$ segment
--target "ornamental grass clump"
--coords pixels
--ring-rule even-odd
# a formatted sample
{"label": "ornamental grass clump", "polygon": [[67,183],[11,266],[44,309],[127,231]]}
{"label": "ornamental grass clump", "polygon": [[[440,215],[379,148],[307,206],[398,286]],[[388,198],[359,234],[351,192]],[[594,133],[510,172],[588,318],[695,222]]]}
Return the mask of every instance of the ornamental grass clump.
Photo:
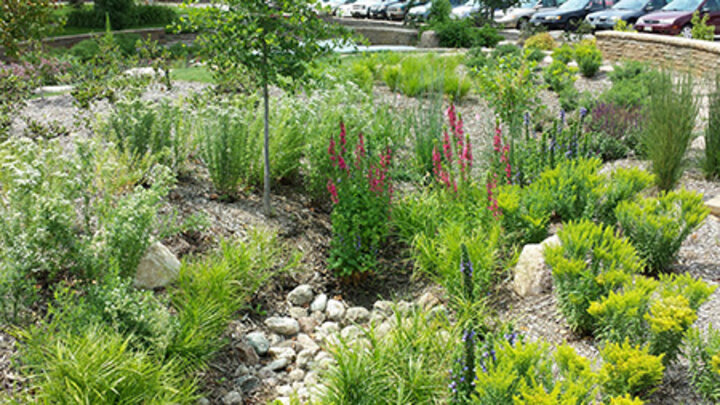
{"label": "ornamental grass clump", "polygon": [[613,228],[595,224],[587,219],[577,222],[569,222],[558,234],[563,245],[546,248],[544,253],[546,261],[552,270],[559,307],[572,329],[582,333],[589,333],[593,331],[596,321],[588,311],[592,301],[598,301],[631,280],[633,275],[642,269],[642,261],[633,247],[627,239],[616,236]]}
{"label": "ornamental grass clump", "polygon": [[645,261],[647,266],[645,270],[645,274],[655,274],[668,271],[671,267],[684,240],[702,224],[710,210],[703,205],[701,194],[685,190],[666,193],[662,193],[656,198],[647,198],[621,202],[615,210],[615,214],[624,234],[633,244],[637,249],[639,254]]}
{"label": "ornamental grass clump", "polygon": [[683,76],[677,83],[669,72],[660,72],[656,79],[647,83],[649,91],[648,103],[645,112],[643,130],[640,136],[641,152],[652,162],[651,170],[656,177],[656,184],[660,190],[669,191],[675,186],[682,175],[685,156],[692,140],[692,133],[698,113],[698,101],[693,89],[693,81],[690,75]]}
{"label": "ornamental grass clump", "polygon": [[332,167],[326,186],[333,205],[331,217],[333,237],[331,243],[328,265],[339,276],[347,278],[376,269],[379,250],[385,242],[390,230],[389,224],[393,190],[392,179],[389,172],[392,164],[392,151],[390,147],[377,151],[377,157],[372,156],[372,151],[366,150],[364,137],[359,133],[357,143],[352,147],[348,145],[345,126],[341,121],[339,138],[331,137],[327,151]]}

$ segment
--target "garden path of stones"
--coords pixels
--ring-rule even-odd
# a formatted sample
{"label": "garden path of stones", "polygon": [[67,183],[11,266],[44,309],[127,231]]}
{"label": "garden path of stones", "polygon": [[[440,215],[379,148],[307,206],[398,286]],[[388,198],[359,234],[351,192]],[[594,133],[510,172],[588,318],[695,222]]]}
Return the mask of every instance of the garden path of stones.
{"label": "garden path of stones", "polygon": [[[262,326],[245,333],[234,345],[241,361],[235,373],[234,389],[221,396],[220,401],[225,405],[242,405],[246,397],[263,388],[269,395],[284,404],[290,404],[290,397],[294,395],[303,402],[318,398],[323,386],[318,377],[319,373],[331,366],[335,361],[326,349],[330,346],[343,342],[350,344],[370,343],[365,337],[366,330],[373,327],[374,337],[383,338],[397,323],[396,310],[401,317],[419,309],[427,311],[431,314],[440,312],[447,314],[445,307],[432,292],[427,292],[414,302],[402,301],[395,303],[383,300],[376,301],[370,310],[360,306],[350,307],[341,300],[330,298],[324,293],[315,294],[311,285],[303,284],[292,290],[287,296],[288,309],[286,314],[272,316],[265,319]],[[209,399],[201,399],[199,404],[210,404]]]}

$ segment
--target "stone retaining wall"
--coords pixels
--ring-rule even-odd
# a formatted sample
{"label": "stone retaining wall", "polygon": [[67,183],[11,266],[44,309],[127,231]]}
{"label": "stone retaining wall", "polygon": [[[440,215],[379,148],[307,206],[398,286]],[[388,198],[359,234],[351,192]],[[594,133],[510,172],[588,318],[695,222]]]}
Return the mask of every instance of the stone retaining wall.
{"label": "stone retaining wall", "polygon": [[366,38],[370,45],[389,45],[414,46],[418,43],[419,35],[418,30],[409,28],[399,23],[362,19],[336,18],[328,17],[327,20],[337,23],[346,27]]}
{"label": "stone retaining wall", "polygon": [[688,70],[699,75],[716,72],[720,63],[720,43],[653,34],[649,34],[609,31],[596,33],[597,44],[605,59],[610,61],[633,60],[649,62],[658,67],[665,67],[682,71]]}

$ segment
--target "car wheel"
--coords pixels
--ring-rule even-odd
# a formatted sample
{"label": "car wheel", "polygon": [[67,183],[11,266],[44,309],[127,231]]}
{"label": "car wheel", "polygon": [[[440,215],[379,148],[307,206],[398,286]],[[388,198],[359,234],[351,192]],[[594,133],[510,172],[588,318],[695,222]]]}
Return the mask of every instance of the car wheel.
{"label": "car wheel", "polygon": [[689,24],[687,24],[681,28],[680,35],[685,38],[691,39],[692,37],[692,26]]}
{"label": "car wheel", "polygon": [[527,27],[529,23],[529,19],[527,18],[520,18],[517,23],[516,28],[521,31],[527,28]]}

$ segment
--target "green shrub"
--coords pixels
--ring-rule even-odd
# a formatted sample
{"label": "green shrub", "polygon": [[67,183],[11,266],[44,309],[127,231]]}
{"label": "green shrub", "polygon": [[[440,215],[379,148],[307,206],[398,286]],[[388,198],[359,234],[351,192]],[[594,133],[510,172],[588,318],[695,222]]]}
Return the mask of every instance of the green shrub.
{"label": "green shrub", "polygon": [[523,46],[527,49],[537,49],[547,51],[551,51],[556,46],[555,41],[551,35],[547,32],[543,32],[534,35],[526,39]]}
{"label": "green shrub", "polygon": [[662,380],[664,369],[662,362],[662,356],[655,356],[648,353],[648,348],[633,346],[625,342],[621,344],[611,343],[604,347],[601,352],[604,363],[599,372],[599,376],[604,396],[611,397],[625,395],[644,397],[652,393]]}
{"label": "green shrub", "polygon": [[466,55],[465,65],[472,69],[478,69],[482,68],[491,62],[491,58],[484,52],[482,47],[474,47],[469,49]]}
{"label": "green shrub", "polygon": [[438,1],[433,1],[430,7],[430,11],[428,17],[428,22],[432,25],[436,23],[443,22],[447,21],[450,17],[450,14],[452,10],[452,6],[449,0],[436,0]]}
{"label": "green shrub", "polygon": [[556,60],[563,63],[563,64],[567,64],[573,60],[574,56],[574,52],[573,48],[569,45],[565,43],[559,47],[554,48],[551,55],[554,61]]}
{"label": "green shrub", "polygon": [[695,328],[690,329],[686,335],[685,346],[685,353],[689,363],[689,371],[688,371],[690,383],[693,388],[703,399],[709,403],[717,403],[720,399],[720,331],[713,328],[711,324],[705,332]]}
{"label": "green shrub", "polygon": [[548,86],[557,93],[559,93],[566,88],[574,85],[574,81],[576,80],[575,74],[577,73],[577,68],[568,66],[568,65],[558,60],[552,60],[554,61],[543,70],[543,77]]}
{"label": "green shrub", "polygon": [[6,220],[0,223],[0,294],[4,295],[0,303],[0,315],[16,320],[23,309],[37,298],[35,294],[39,287],[49,288],[61,279],[70,279],[82,282],[102,278],[115,264],[122,275],[133,275],[138,262],[159,226],[158,205],[171,183],[168,171],[158,168],[148,172],[147,187],[134,188],[132,183],[116,187],[114,182],[124,182],[125,176],[122,166],[82,144],[76,147],[77,154],[64,154],[57,143],[35,143],[26,139],[13,139],[2,144],[0,178],[5,200],[0,210]]}
{"label": "green shrub", "polygon": [[622,201],[629,200],[653,184],[654,180],[653,176],[646,171],[636,168],[618,168],[612,172],[604,183],[596,193],[598,196],[595,206],[594,213],[594,217],[600,221],[608,225],[614,226],[616,222],[615,209]]}
{"label": "green shrub", "polygon": [[659,72],[655,70],[650,69],[646,63],[635,61],[627,61],[615,65],[613,71],[609,72],[608,75],[612,83],[612,87],[600,95],[599,100],[602,103],[613,105],[620,107],[638,107],[647,105],[649,97],[649,88],[650,84],[658,79]]}
{"label": "green shrub", "polygon": [[676,192],[662,193],[658,198],[646,198],[635,201],[626,201],[619,204],[615,213],[624,233],[631,241],[647,264],[646,274],[655,274],[669,270],[683,242],[694,230],[698,228],[710,211],[703,204],[701,195],[693,192],[681,190]]}
{"label": "green shrub", "polygon": [[133,25],[145,26],[152,25],[169,25],[176,19],[177,14],[174,8],[170,6],[160,5],[145,4],[141,5],[138,5],[134,8]]}
{"label": "green shrub", "polygon": [[575,46],[574,53],[574,58],[578,65],[583,76],[588,77],[594,77],[602,63],[602,54],[596,45],[595,40],[584,40]]}
{"label": "green shrub", "polygon": [[131,26],[134,22],[133,17],[136,5],[134,0],[96,0],[94,3],[95,14],[103,18],[103,21],[106,15],[113,29],[118,30]]}
{"label": "green shrub", "polygon": [[493,64],[489,64],[476,71],[480,91],[502,121],[509,129],[509,135],[514,139],[518,138],[522,128],[523,114],[534,111],[538,103],[537,99],[538,91],[534,69],[535,64],[515,54],[511,53],[506,56],[502,56],[495,60]]}
{"label": "green shrub", "polygon": [[522,188],[517,185],[506,185],[498,188],[497,197],[498,208],[502,214],[501,219],[504,235],[513,244],[522,245],[528,243],[538,243],[546,237],[550,214],[542,211],[536,212],[537,206],[532,204],[528,204],[522,199],[526,198]]}
{"label": "green shrub", "polygon": [[120,403],[131,404],[164,403],[192,404],[196,399],[194,381],[184,376],[176,361],[169,360],[159,361],[149,352],[129,349],[129,339],[116,332],[95,324],[90,324],[80,334],[71,334],[48,330],[48,325],[34,326],[20,335],[24,344],[20,348],[20,355],[31,376],[27,383],[33,391],[32,403]]}
{"label": "green shrub", "polygon": [[432,24],[432,29],[436,32],[439,42],[442,47],[455,48],[470,48],[478,46],[483,47],[493,47],[504,38],[496,30],[495,28],[487,24],[480,28],[475,27],[473,22],[469,19],[462,19],[458,20],[448,19],[448,20]]}
{"label": "green shrub", "polygon": [[649,89],[649,96],[643,128],[640,138],[641,150],[652,164],[652,171],[656,177],[656,185],[662,190],[666,191],[673,188],[682,175],[685,155],[692,139],[692,133],[698,112],[697,98],[694,93],[692,77],[688,74],[676,83],[670,72],[662,72],[657,79],[648,83]]}
{"label": "green shrub", "polygon": [[586,333],[591,332],[596,324],[594,318],[588,313],[588,309],[593,301],[598,301],[630,280],[633,274],[638,273],[642,267],[642,262],[629,240],[615,236],[613,228],[595,224],[586,220],[578,222],[569,222],[558,234],[563,246],[545,248],[545,259],[552,270],[559,307],[572,329]]}
{"label": "green shrub", "polygon": [[447,370],[451,365],[453,351],[447,348],[453,344],[452,335],[447,332],[449,328],[443,317],[431,317],[421,312],[415,311],[406,318],[395,317],[396,324],[387,335],[382,336],[373,329],[368,330],[355,341],[342,341],[330,347],[330,352],[337,363],[322,374],[324,389],[319,399],[320,403],[366,404],[397,403],[411,404],[428,403],[448,403],[447,378]]}
{"label": "green shrub", "polygon": [[89,61],[98,55],[100,51],[100,47],[97,41],[93,39],[86,39],[76,44],[70,48],[70,54],[81,60],[83,62]]}
{"label": "green shrub", "polygon": [[703,161],[703,167],[706,177],[711,179],[720,177],[720,75],[716,76],[713,90],[709,95],[708,118],[708,122],[706,127],[704,136],[705,142],[705,153]]}
{"label": "green shrub", "polygon": [[594,191],[602,184],[602,176],[597,173],[602,163],[598,158],[594,158],[563,161],[553,169],[547,170],[541,173],[539,178],[529,186],[528,192],[534,195],[539,206],[538,210],[561,218],[566,221],[583,218],[591,218],[592,210],[598,197]]}
{"label": "green shrub", "polygon": [[248,184],[253,170],[253,165],[257,160],[256,154],[259,150],[259,139],[250,132],[249,123],[251,115],[246,111],[230,107],[225,108],[209,107],[202,114],[199,128],[201,132],[199,136],[201,144],[200,154],[209,172],[214,186],[223,196],[231,198],[235,195],[239,184]]}
{"label": "green shrub", "polygon": [[192,121],[191,113],[184,108],[164,100],[156,105],[138,100],[129,102],[121,101],[116,104],[113,112],[108,119],[105,131],[108,137],[115,142],[122,153],[129,153],[133,159],[141,159],[147,155],[151,155],[155,161],[169,166],[176,174],[183,168],[191,152],[192,146]]}
{"label": "green shrub", "polygon": [[713,25],[708,25],[707,23],[710,16],[709,14],[705,14],[701,17],[699,12],[695,11],[692,16],[690,24],[692,28],[691,31],[691,35],[692,39],[704,40],[709,41],[714,41],[714,32],[715,30]]}

